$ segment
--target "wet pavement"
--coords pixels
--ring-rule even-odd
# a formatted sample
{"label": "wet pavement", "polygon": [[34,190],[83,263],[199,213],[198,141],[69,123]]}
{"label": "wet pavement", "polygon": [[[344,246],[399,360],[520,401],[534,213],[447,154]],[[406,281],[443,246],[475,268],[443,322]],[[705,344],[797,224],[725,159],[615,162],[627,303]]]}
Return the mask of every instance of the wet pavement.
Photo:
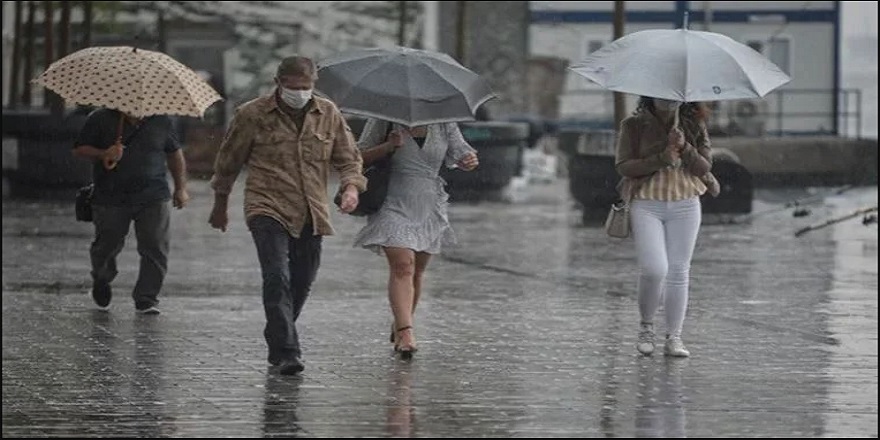
{"label": "wet pavement", "polygon": [[[412,362],[396,360],[387,339],[390,323],[384,258],[350,246],[362,219],[335,215],[338,235],[325,239],[322,267],[300,324],[307,368],[301,378],[283,377],[266,364],[256,251],[241,217],[241,178],[233,201],[231,230],[224,235],[206,226],[212,196],[204,182],[191,182],[192,205],[172,215],[171,264],[158,316],[135,316],[130,297],[138,262],[132,235],[119,260],[120,272],[110,313],[96,312],[87,293],[91,225],[74,222],[72,202],[3,201],[3,436],[139,437],[340,437],[365,436],[472,437],[842,437],[877,436],[877,284],[877,225],[863,226],[857,218],[794,238],[796,229],[877,202],[877,187],[854,189],[814,206],[809,217],[793,218],[789,209],[758,216],[744,224],[703,226],[692,270],[691,301],[683,337],[693,355],[688,360],[638,356],[634,348],[638,323],[633,242],[607,239],[601,229],[581,226],[564,182],[528,187],[517,203],[457,203],[449,213],[461,244],[432,261],[415,323],[420,350]],[[755,211],[768,210],[805,195],[804,191],[759,191]]]}

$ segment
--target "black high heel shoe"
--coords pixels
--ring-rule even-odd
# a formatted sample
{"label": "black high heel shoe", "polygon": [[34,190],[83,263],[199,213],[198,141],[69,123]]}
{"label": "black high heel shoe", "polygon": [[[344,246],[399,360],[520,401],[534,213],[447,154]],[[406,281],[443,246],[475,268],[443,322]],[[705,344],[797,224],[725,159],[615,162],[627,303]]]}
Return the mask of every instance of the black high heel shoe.
{"label": "black high heel shoe", "polygon": [[[397,353],[399,353],[402,359],[412,359],[413,355],[417,350],[415,344],[402,346],[397,342],[395,342],[395,346],[394,348]],[[407,326],[399,328],[395,331],[398,333],[407,330],[412,329],[412,326]]]}

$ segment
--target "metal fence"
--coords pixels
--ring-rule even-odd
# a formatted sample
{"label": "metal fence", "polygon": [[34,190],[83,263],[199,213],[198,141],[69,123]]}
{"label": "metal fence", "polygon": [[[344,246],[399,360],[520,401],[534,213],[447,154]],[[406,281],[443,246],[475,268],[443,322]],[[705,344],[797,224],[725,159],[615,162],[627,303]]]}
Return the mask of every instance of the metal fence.
{"label": "metal fence", "polygon": [[[734,136],[778,136],[825,135],[860,138],[862,129],[862,89],[840,89],[837,95],[837,111],[835,112],[835,91],[819,89],[784,89],[775,91],[762,99],[709,102],[712,111],[708,127],[715,134]],[[581,125],[598,128],[613,128],[613,93],[597,89],[577,89],[564,92],[560,98],[560,117],[564,125]],[[629,97],[627,104],[628,112],[635,108],[635,97]]]}

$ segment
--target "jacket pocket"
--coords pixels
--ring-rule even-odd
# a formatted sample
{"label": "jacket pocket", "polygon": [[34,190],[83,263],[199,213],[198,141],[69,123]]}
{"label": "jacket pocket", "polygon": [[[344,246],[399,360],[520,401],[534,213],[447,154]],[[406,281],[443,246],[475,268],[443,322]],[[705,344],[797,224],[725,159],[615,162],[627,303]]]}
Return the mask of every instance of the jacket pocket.
{"label": "jacket pocket", "polygon": [[260,160],[277,163],[283,163],[289,156],[289,151],[294,145],[290,138],[284,134],[276,131],[274,132],[267,132],[261,133],[255,137],[255,142],[253,155]]}
{"label": "jacket pocket", "polygon": [[332,151],[332,144],[333,140],[328,134],[317,132],[313,133],[305,134],[302,141],[303,152],[302,152],[304,160],[319,161],[329,161]]}

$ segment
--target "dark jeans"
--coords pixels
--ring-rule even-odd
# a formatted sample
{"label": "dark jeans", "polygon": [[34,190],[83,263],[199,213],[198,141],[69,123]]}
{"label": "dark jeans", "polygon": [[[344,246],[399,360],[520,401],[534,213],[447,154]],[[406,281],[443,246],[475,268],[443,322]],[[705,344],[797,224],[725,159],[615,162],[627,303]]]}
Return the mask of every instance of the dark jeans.
{"label": "dark jeans", "polygon": [[299,238],[293,238],[279,222],[269,216],[255,216],[247,222],[255,243],[260,263],[263,281],[263,303],[267,322],[264,333],[269,350],[269,359],[282,360],[300,356],[301,352],[295,323],[309,294],[310,288],[315,279],[319,267],[322,244],[322,237],[313,235],[313,229],[309,224],[304,228]]}
{"label": "dark jeans", "polygon": [[93,205],[93,222],[95,226],[95,237],[90,249],[92,269],[91,275],[95,283],[111,283],[117,275],[116,258],[123,248],[132,221],[134,222],[137,245],[137,250],[140,256],[140,265],[138,278],[132,294],[135,304],[142,308],[158,304],[158,295],[162,287],[167,270],[167,258],[169,245],[170,208],[167,200],[152,203],[130,206]]}

